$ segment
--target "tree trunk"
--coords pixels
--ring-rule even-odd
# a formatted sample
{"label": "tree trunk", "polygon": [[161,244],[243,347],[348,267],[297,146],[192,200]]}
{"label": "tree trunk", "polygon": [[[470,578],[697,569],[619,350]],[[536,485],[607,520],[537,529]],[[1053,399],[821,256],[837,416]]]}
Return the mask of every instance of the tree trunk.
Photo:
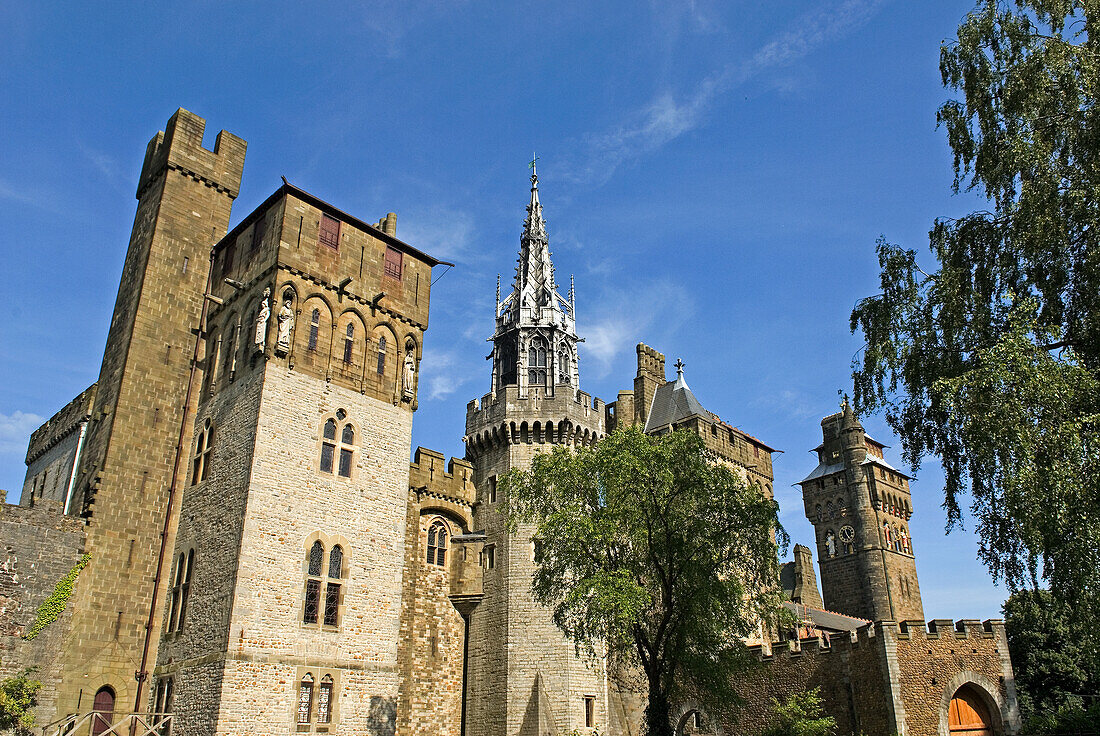
{"label": "tree trunk", "polygon": [[649,688],[648,702],[645,711],[645,736],[674,736],[672,725],[670,720],[669,705],[667,694],[662,689],[659,675],[648,672]]}

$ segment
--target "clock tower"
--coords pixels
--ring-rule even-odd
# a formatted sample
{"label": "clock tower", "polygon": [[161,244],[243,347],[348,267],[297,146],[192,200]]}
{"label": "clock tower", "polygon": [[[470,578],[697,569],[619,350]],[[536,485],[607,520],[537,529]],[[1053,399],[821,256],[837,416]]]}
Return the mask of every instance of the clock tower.
{"label": "clock tower", "polygon": [[908,476],[887,463],[883,454],[885,446],[868,436],[846,400],[841,411],[822,420],[823,443],[815,449],[820,463],[809,476],[800,482],[807,516],[814,526],[821,574],[822,594],[825,608],[859,618],[896,621],[924,619],[915,566],[914,548],[909,528],[912,507]]}

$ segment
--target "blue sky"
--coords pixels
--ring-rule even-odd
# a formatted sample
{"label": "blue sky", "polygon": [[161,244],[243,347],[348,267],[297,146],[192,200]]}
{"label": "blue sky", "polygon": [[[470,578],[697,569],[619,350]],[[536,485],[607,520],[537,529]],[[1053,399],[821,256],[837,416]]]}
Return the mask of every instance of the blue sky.
{"label": "blue sky", "polygon": [[[785,453],[775,456],[775,487],[792,540],[813,544],[794,483],[812,470],[821,417],[835,411],[861,343],[847,328],[855,300],[878,291],[874,241],[881,234],[926,253],[927,232],[935,217],[956,216],[980,205],[972,196],[951,196],[951,153],[934,118],[945,96],[937,68],[939,48],[971,7],[969,2],[857,0],[806,2],[497,3],[382,0],[355,4],[213,3],[138,4],[4,3],[0,12],[7,39],[0,47],[0,130],[0,231],[9,284],[0,326],[0,487],[18,493],[28,432],[96,379],[135,206],[133,195],[146,142],[181,105],[208,119],[207,145],[222,127],[250,142],[234,223],[277,188],[281,176],[367,221],[396,210],[399,238],[457,265],[434,285],[413,443],[461,456],[465,403],[489,390],[488,349],[496,274],[511,282],[527,194],[528,161],[535,150],[559,284],[576,275],[582,388],[609,401],[634,378],[634,345],[641,340],[686,363],[686,379],[705,406]],[[1004,595],[976,560],[976,540],[965,530],[945,536],[941,473],[932,461],[915,474],[913,533],[926,617],[997,617]],[[886,444],[898,444],[879,417],[866,417],[868,430]]]}

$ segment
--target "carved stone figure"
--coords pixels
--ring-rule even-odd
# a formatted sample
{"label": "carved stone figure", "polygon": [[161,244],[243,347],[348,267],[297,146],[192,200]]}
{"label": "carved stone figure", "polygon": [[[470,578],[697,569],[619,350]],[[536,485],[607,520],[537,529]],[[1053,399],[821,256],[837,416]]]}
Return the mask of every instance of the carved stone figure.
{"label": "carved stone figure", "polygon": [[254,340],[254,344],[258,352],[264,352],[266,345],[266,337],[269,317],[271,313],[270,306],[270,289],[266,288],[263,293],[256,318]]}
{"label": "carved stone figure", "polygon": [[415,359],[413,354],[413,350],[411,347],[407,349],[404,360],[402,379],[403,392],[403,396],[406,401],[411,401],[415,394]]}
{"label": "carved stone figure", "polygon": [[826,547],[828,556],[831,558],[836,555],[836,538],[831,530],[827,533],[826,540]]}
{"label": "carved stone figure", "polygon": [[292,304],[292,299],[288,296],[284,296],[284,301],[277,317],[278,329],[276,347],[276,353],[280,355],[284,355],[288,353],[290,346],[291,333],[294,325],[294,312]]}

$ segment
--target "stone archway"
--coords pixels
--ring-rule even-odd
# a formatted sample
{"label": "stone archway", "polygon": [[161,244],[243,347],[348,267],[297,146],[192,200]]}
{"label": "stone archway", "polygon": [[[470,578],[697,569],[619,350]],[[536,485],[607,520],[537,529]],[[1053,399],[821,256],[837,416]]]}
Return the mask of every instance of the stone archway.
{"label": "stone archway", "polygon": [[1015,725],[1014,702],[1010,705],[1002,695],[997,684],[978,672],[965,670],[958,673],[948,681],[942,693],[938,734],[942,736],[1002,736],[1006,733],[1005,724]]}
{"label": "stone archway", "polygon": [[688,736],[692,734],[714,734],[714,736],[725,736],[720,726],[708,716],[700,704],[694,701],[688,701],[681,704],[676,710],[672,722],[675,736]]}
{"label": "stone archway", "polygon": [[992,725],[992,718],[984,699],[974,686],[967,684],[962,687],[953,695],[949,705],[948,714],[948,721],[949,733],[953,736],[994,736]]}

